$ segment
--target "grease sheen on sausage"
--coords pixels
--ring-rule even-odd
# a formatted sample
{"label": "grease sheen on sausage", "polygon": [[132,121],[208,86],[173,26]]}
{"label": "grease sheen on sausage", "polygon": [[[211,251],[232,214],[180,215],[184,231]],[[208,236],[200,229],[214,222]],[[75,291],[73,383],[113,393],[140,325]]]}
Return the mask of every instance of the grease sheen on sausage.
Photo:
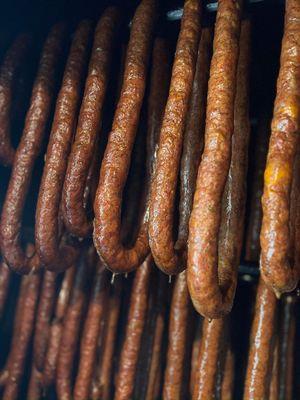
{"label": "grease sheen on sausage", "polygon": [[35,161],[40,151],[45,130],[50,111],[53,98],[55,79],[61,52],[64,32],[65,32],[64,25],[60,23],[54,26],[47,37],[42,53],[36,78],[34,84],[31,97],[30,106],[26,116],[24,130],[18,147],[15,156],[11,175],[2,211],[1,219],[0,234],[2,255],[10,268],[19,273],[28,273],[35,269],[39,268],[40,262],[36,254],[29,257],[26,256],[20,244],[20,233],[22,213],[32,174]]}
{"label": "grease sheen on sausage", "polygon": [[145,212],[134,247],[126,248],[121,241],[121,206],[122,194],[129,168],[131,155],[139,119],[145,88],[150,45],[155,15],[156,0],[143,0],[138,7],[132,22],[130,38],[127,50],[125,70],[123,80],[122,90],[115,114],[112,129],[101,166],[99,183],[94,204],[94,243],[99,255],[104,261],[108,268],[114,272],[128,272],[137,268],[143,262],[149,251],[147,228],[147,214]]}
{"label": "grease sheen on sausage", "polygon": [[299,269],[290,263],[288,253],[290,244],[289,221],[290,216],[289,208],[293,166],[299,138],[300,108],[300,6],[299,0],[287,0],[286,4],[284,34],[282,42],[279,76],[277,82],[277,91],[271,128],[271,135],[264,178],[264,191],[262,199],[263,215],[262,228],[260,237],[261,247],[261,270],[262,276],[268,286],[272,288],[278,293],[291,291],[296,287],[299,277]]}
{"label": "grease sheen on sausage", "polygon": [[176,187],[180,161],[180,157],[183,139],[184,126],[187,114],[190,94],[191,93],[197,55],[197,49],[200,30],[200,14],[201,10],[199,0],[186,0],[184,6],[183,16],[173,67],[169,94],[161,129],[153,179],[151,185],[149,217],[149,242],[156,265],[165,273],[172,274],[182,271],[185,266],[184,260],[174,251],[173,232],[173,218]]}

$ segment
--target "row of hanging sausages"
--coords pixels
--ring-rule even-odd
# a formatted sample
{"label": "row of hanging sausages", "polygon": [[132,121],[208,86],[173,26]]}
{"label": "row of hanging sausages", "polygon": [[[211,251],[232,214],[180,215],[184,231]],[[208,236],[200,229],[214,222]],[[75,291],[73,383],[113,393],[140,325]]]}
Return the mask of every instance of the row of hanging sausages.
{"label": "row of hanging sausages", "polygon": [[[235,295],[243,239],[250,124],[249,116],[250,20],[242,20],[243,1],[220,0],[214,29],[201,26],[202,3],[197,0],[186,0],[174,57],[169,40],[153,36],[159,7],[154,0],[142,0],[133,18],[125,57],[120,56],[114,115],[102,158],[100,149],[105,101],[108,95],[115,50],[122,20],[121,11],[116,7],[106,8],[95,29],[89,20],[81,21],[73,34],[61,81],[59,77],[68,30],[62,22],[54,26],[43,45],[21,138],[16,149],[11,145],[10,124],[14,86],[20,67],[33,41],[28,34],[19,36],[5,55],[0,72],[0,163],[12,169],[1,214],[0,237],[1,250],[0,313],[4,313],[12,270],[23,275],[16,308],[10,352],[0,376],[4,399],[17,398],[30,340],[34,331],[33,360],[28,391],[30,399],[37,398],[55,382],[58,399],[109,398],[120,309],[120,276],[111,287],[108,269],[115,274],[136,271],[129,301],[128,320],[124,331],[114,395],[116,399],[131,399],[135,390],[151,400],[163,381],[163,398],[180,399],[184,379],[186,346],[190,338],[184,326],[189,322],[191,303],[204,318],[202,336],[193,346],[196,360],[192,368],[191,391],[193,399],[212,399],[218,386],[220,393],[232,390],[232,376],[226,372],[234,369],[231,349],[224,347],[224,338]],[[246,252],[250,260],[253,248],[259,255],[260,218],[261,271],[251,338],[256,344],[250,350],[244,395],[246,399],[266,398],[274,384],[270,361],[283,354],[276,341],[276,295],[295,289],[299,279],[299,148],[298,137],[300,117],[300,6],[297,0],[287,0],[276,97],[269,145],[265,143],[266,162],[262,203],[256,193],[262,190],[261,171],[253,199],[253,217],[248,231]],[[34,244],[24,250],[21,242],[23,213],[33,174],[35,162],[42,150],[53,105],[54,109],[36,208]],[[165,312],[162,304],[166,299],[164,276],[160,274],[153,315],[146,317],[154,265],[169,276],[176,275],[170,307],[168,347],[165,371],[161,364]],[[150,347],[152,354],[147,363],[147,388],[142,389],[144,378],[137,374],[140,352],[146,355]],[[143,139],[140,130],[145,132],[145,168],[134,157],[143,151]],[[148,324],[154,326],[152,338],[144,339],[143,333]],[[74,364],[77,356],[79,361],[74,385]],[[264,156],[256,170],[264,171]],[[137,174],[131,174],[131,167],[136,163]],[[287,304],[294,303],[293,296],[288,297]],[[139,196],[134,190],[142,186]],[[93,203],[94,217],[89,212]],[[93,246],[87,244],[92,236]]]}

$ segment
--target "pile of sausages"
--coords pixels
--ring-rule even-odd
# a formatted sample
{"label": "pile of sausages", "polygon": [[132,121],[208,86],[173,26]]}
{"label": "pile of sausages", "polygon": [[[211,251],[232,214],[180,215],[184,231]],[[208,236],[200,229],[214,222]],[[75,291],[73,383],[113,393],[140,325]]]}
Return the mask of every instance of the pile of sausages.
{"label": "pile of sausages", "polygon": [[[265,114],[259,120],[253,153],[254,165],[251,184],[247,187],[249,145],[251,128],[249,113],[251,54],[251,19],[245,16],[242,0],[219,0],[214,26],[203,26],[203,3],[199,0],[185,0],[176,46],[166,37],[158,34],[159,1],[141,0],[132,18],[128,42],[124,43],[122,10],[114,6],[106,8],[95,26],[92,20],[82,20],[73,32],[63,21],[53,26],[40,49],[22,132],[16,146],[11,122],[18,117],[18,90],[23,66],[32,56],[34,39],[28,33],[19,35],[7,50],[0,67],[0,165],[11,173],[1,209],[0,319],[1,323],[0,389],[3,400],[54,398],[61,400],[114,399],[224,399],[294,399],[294,384],[297,299],[297,287],[300,274],[300,0],[286,0],[284,29],[273,117]],[[239,267],[243,248],[245,261],[260,264],[259,285],[253,285],[247,301],[250,305],[249,322],[251,326],[244,366],[238,364],[233,331],[245,323],[231,309],[241,295],[237,289]],[[28,202],[35,211],[34,229],[23,226]],[[43,167],[37,197],[30,195],[39,164]],[[236,388],[243,367],[242,395]],[[249,216],[245,222],[246,199]]]}

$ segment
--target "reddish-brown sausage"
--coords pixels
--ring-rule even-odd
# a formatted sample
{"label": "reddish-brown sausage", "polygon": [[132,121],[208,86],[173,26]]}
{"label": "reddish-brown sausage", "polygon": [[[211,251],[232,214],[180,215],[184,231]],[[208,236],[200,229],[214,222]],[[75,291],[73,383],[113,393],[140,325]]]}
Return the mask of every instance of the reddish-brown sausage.
{"label": "reddish-brown sausage", "polygon": [[173,400],[180,399],[181,395],[183,372],[186,347],[187,333],[187,325],[189,312],[190,300],[186,280],[186,272],[184,271],[177,276],[173,292],[170,314],[169,327],[169,335],[167,357],[167,361],[165,370],[163,390],[163,398],[166,399]]}
{"label": "reddish-brown sausage", "polygon": [[11,273],[8,267],[5,263],[3,260],[0,264],[0,320],[3,314],[9,288]]}
{"label": "reddish-brown sausage", "polygon": [[74,247],[60,240],[61,235],[59,231],[59,209],[64,178],[67,166],[67,158],[70,150],[71,142],[75,125],[84,75],[87,58],[87,51],[92,25],[90,21],[85,20],[81,22],[76,30],[65,69],[61,88],[58,97],[47,150],[45,164],[41,183],[39,191],[36,213],[36,227],[35,231],[37,251],[43,264],[49,269],[57,272],[69,267],[73,264],[77,256],[78,252]]}
{"label": "reddish-brown sausage", "polygon": [[8,50],[6,54],[0,70],[0,164],[7,166],[13,164],[14,155],[15,151],[11,144],[10,133],[11,108],[13,85],[16,79],[16,76],[22,64],[29,45],[30,36],[26,34],[21,34],[16,39],[12,45]]}
{"label": "reddish-brown sausage", "polygon": [[268,155],[264,178],[264,191],[262,199],[263,215],[262,227],[260,239],[261,243],[261,274],[267,285],[279,293],[293,290],[296,286],[299,278],[299,268],[291,264],[288,256],[290,241],[289,221],[290,217],[289,207],[293,170],[293,166],[299,140],[300,106],[300,43],[299,39],[300,31],[300,4],[298,0],[287,0],[286,5],[284,34],[282,43],[279,74],[277,82],[277,92],[275,101]]}
{"label": "reddish-brown sausage", "polygon": [[[46,271],[44,275],[43,280],[39,302],[37,312],[35,327],[33,349],[33,361],[35,368],[39,371],[43,370],[46,351],[49,337],[50,327],[50,323],[53,311],[55,305],[56,285],[56,274],[49,271]],[[34,367],[33,370],[34,373]]]}
{"label": "reddish-brown sausage", "polygon": [[98,340],[102,329],[101,322],[104,318],[106,302],[107,301],[108,277],[108,272],[100,260],[99,260],[96,272],[93,278],[93,287],[90,296],[86,319],[85,320],[80,345],[79,364],[75,384],[73,398],[76,400],[84,400],[88,399],[90,395],[94,364],[96,359],[96,352]]}
{"label": "reddish-brown sausage", "polygon": [[76,352],[76,347],[79,341],[80,328],[87,299],[87,280],[89,273],[89,266],[86,260],[85,254],[83,254],[77,268],[69,303],[65,314],[62,333],[59,348],[59,352],[57,361],[56,384],[56,389],[58,400],[72,400],[72,373],[74,366],[74,359]]}
{"label": "reddish-brown sausage", "polygon": [[274,349],[277,302],[274,293],[267,287],[262,279],[260,279],[257,290],[254,319],[252,325],[247,369],[244,393],[244,400],[255,400],[268,398],[269,389],[272,369],[272,357]]}
{"label": "reddish-brown sausage", "polygon": [[[247,147],[244,143],[244,136],[248,134],[241,128],[243,123],[247,122],[247,82],[249,31],[245,26],[244,35],[241,39],[241,56],[238,70],[240,19],[240,5],[238,1],[228,1],[220,0],[217,15],[214,40],[214,50],[211,64],[206,115],[205,146],[198,173],[192,213],[189,224],[188,265],[188,271],[187,276],[189,289],[194,306],[199,313],[208,318],[217,318],[229,312],[231,308],[235,291],[237,278],[237,260],[240,255],[234,253],[239,250],[240,245],[239,216],[242,221],[244,202],[244,192],[245,166],[247,158]],[[223,218],[221,218],[222,207],[222,196],[227,186],[227,194],[223,201],[230,205],[230,199],[235,201],[234,207],[229,207],[227,216],[223,206]],[[218,239],[221,240],[221,254],[224,260],[218,258]],[[233,150],[231,144],[231,138],[234,128],[237,139],[233,141]],[[237,79],[239,82],[237,95],[235,100],[235,89]],[[232,169],[230,163],[231,150],[235,153],[232,157]],[[242,215],[236,215],[237,211]]]}
{"label": "reddish-brown sausage", "polygon": [[39,67],[32,92],[30,106],[26,116],[25,124],[21,140],[16,152],[8,188],[2,211],[0,231],[1,248],[3,256],[10,268],[17,272],[24,273],[28,273],[35,269],[39,268],[40,264],[36,253],[27,258],[20,244],[19,239],[23,209],[30,182],[35,161],[40,151],[46,125],[49,115],[53,98],[55,78],[58,67],[65,29],[63,24],[57,24],[52,29],[45,43],[41,57]]}
{"label": "reddish-brown sausage", "polygon": [[116,7],[111,7],[106,10],[98,23],[95,34],[91,58],[89,64],[89,70],[85,85],[85,90],[80,110],[77,128],[70,155],[68,161],[68,165],[63,189],[62,202],[63,217],[67,230],[73,234],[80,237],[87,237],[92,231],[92,222],[87,219],[86,211],[83,202],[85,186],[89,170],[95,149],[101,123],[102,113],[102,109],[105,97],[110,67],[113,43],[119,18],[119,11]]}
{"label": "reddish-brown sausage", "polygon": [[109,269],[115,272],[128,272],[137,268],[145,258],[149,251],[147,229],[147,212],[144,215],[137,238],[133,247],[127,249],[121,242],[121,205],[122,193],[129,170],[131,154],[139,119],[146,82],[148,58],[155,15],[155,0],[142,0],[137,9],[132,23],[130,39],[127,50],[126,63],[121,94],[115,114],[112,128],[101,167],[100,178],[94,205],[95,218],[94,223],[94,242],[98,253]]}
{"label": "reddish-brown sausage", "polygon": [[24,296],[24,302],[22,305],[22,314],[19,327],[19,333],[13,347],[8,370],[9,372],[5,386],[3,396],[3,400],[12,400],[18,398],[19,385],[24,371],[26,357],[33,331],[34,325],[34,320],[40,285],[41,275],[39,274],[33,274],[28,277],[28,281],[26,291],[26,296]]}
{"label": "reddish-brown sausage", "polygon": [[175,249],[185,251],[187,246],[189,220],[192,207],[193,199],[196,183],[198,167],[200,162],[204,144],[205,115],[206,107],[207,90],[212,48],[213,33],[211,28],[204,28],[201,33],[201,37],[199,43],[195,74],[193,84],[184,135],[180,171],[180,191],[178,236]]}
{"label": "reddish-brown sausage", "polygon": [[200,4],[198,0],[189,0],[185,2],[181,26],[172,73],[171,83],[159,140],[159,144],[153,179],[151,185],[151,191],[149,217],[149,242],[156,265],[165,273],[172,274],[182,271],[185,267],[185,263],[180,259],[180,255],[175,253],[173,238],[173,222],[174,204],[183,138],[184,126],[186,118],[195,69],[197,54],[197,49],[200,30]]}
{"label": "reddish-brown sausage", "polygon": [[48,343],[47,350],[45,357],[43,372],[42,382],[45,389],[51,385],[54,381],[56,371],[57,361],[59,349],[63,328],[65,314],[69,303],[69,299],[74,280],[75,272],[76,271],[75,267],[70,267],[65,273],[60,290],[58,295],[55,312],[54,318],[51,324]]}
{"label": "reddish-brown sausage", "polygon": [[119,362],[119,367],[116,384],[116,389],[114,399],[117,400],[124,400],[131,398],[134,386],[134,382],[136,371],[138,356],[140,348],[142,334],[146,317],[148,292],[150,272],[153,267],[153,262],[150,254],[136,272],[130,298],[130,305],[125,337]]}
{"label": "reddish-brown sausage", "polygon": [[112,292],[110,296],[108,313],[106,326],[105,329],[105,335],[103,343],[103,353],[99,364],[96,369],[95,377],[93,383],[91,396],[92,400],[110,400],[111,396],[112,376],[116,346],[117,334],[121,303],[122,278],[117,278],[113,285]]}
{"label": "reddish-brown sausage", "polygon": [[224,335],[225,318],[211,320],[211,321],[206,318],[203,323],[201,345],[199,354],[198,369],[196,376],[192,400],[202,400],[213,399],[215,394],[216,383],[218,367],[218,362],[222,348]]}

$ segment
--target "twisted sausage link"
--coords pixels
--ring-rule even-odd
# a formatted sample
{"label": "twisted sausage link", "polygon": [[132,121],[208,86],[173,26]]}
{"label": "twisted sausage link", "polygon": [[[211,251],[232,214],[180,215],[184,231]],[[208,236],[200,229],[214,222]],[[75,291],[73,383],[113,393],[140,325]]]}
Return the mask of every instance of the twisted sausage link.
{"label": "twisted sausage link", "polygon": [[36,253],[30,257],[26,257],[19,241],[22,213],[32,174],[34,163],[40,151],[53,98],[55,79],[63,41],[63,37],[65,29],[63,24],[57,24],[52,29],[45,43],[41,57],[37,74],[33,88],[29,109],[26,116],[25,124],[21,140],[16,152],[13,166],[8,188],[3,206],[1,218],[0,235],[2,255],[10,268],[19,273],[28,273],[40,267],[40,263]]}

